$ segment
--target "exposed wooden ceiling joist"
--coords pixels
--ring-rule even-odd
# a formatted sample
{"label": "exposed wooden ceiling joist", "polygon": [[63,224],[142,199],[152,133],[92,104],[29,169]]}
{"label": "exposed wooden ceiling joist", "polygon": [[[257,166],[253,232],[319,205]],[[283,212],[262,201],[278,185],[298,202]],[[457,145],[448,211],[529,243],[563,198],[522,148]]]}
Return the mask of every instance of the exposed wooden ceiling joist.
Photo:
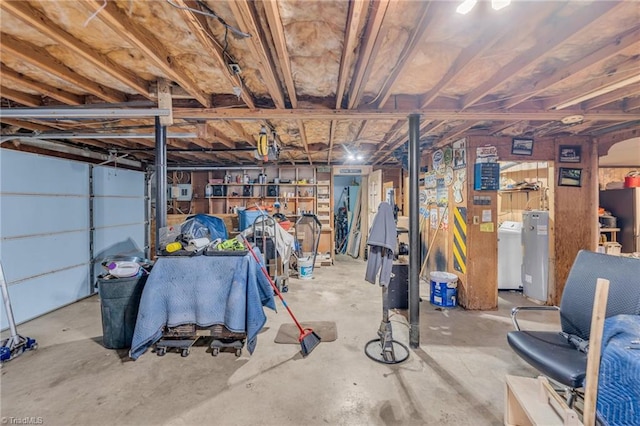
{"label": "exposed wooden ceiling joist", "polygon": [[356,107],[359,103],[363,94],[364,86],[373,64],[375,55],[382,42],[382,38],[380,33],[382,29],[383,20],[389,6],[389,0],[381,0],[373,3],[365,32],[364,43],[361,50],[360,50],[350,88],[348,104],[349,109]]}
{"label": "exposed wooden ceiling joist", "polygon": [[565,92],[561,94],[551,97],[545,99],[543,103],[545,109],[556,109],[561,110],[585,101],[596,98],[618,89],[632,85],[640,81],[640,74],[637,72],[640,67],[640,59],[634,58],[616,67],[614,73],[587,81],[579,87],[569,92]]}
{"label": "exposed wooden ceiling joist", "polygon": [[243,128],[241,124],[235,121],[225,121],[237,135],[238,137],[242,139],[247,143],[252,146],[257,146],[256,139],[255,137],[247,133],[245,129]]}
{"label": "exposed wooden ceiling joist", "polygon": [[412,57],[430,28],[434,28],[429,23],[436,18],[437,14],[440,9],[435,6],[433,6],[434,2],[424,2],[424,7],[420,18],[417,24],[417,31],[413,33],[411,37],[405,45],[398,61],[376,97],[377,101],[376,104],[378,108],[384,106],[391,95],[391,90],[397,79],[404,69],[407,64],[411,62]]}
{"label": "exposed wooden ceiling joist", "polygon": [[640,108],[640,97],[638,97],[631,99],[627,99],[625,100],[623,110],[626,112],[630,112]]}
{"label": "exposed wooden ceiling joist", "polygon": [[597,2],[573,14],[571,20],[560,25],[556,22],[552,21],[546,23],[536,29],[539,37],[536,44],[516,57],[491,77],[478,86],[463,98],[461,108],[466,109],[478,102],[486,96],[502,87],[522,70],[527,67],[540,61],[548,51],[558,46],[589,26],[594,21],[601,19],[623,2]]}
{"label": "exposed wooden ceiling joist", "polygon": [[199,102],[206,107],[211,107],[211,96],[202,91],[187,73],[182,65],[173,61],[172,56],[167,51],[164,45],[157,40],[153,35],[129,19],[118,7],[115,2],[111,1],[104,2],[99,0],[82,0],[98,14],[97,18],[108,24],[113,31],[140,51],[172,80],[181,86]]}
{"label": "exposed wooden ceiling joist", "polygon": [[302,120],[297,120],[301,140],[308,159],[310,165],[314,164],[313,163],[312,158],[310,154],[306,132],[304,126],[304,124]]}
{"label": "exposed wooden ceiling joist", "polygon": [[21,85],[37,92],[43,94],[66,104],[75,105],[79,105],[84,103],[84,98],[80,96],[32,79],[26,76],[8,68],[5,66],[0,67],[0,74],[3,80],[7,80],[17,85]]}
{"label": "exposed wooden ceiling joist", "polygon": [[[374,160],[374,165],[379,164],[391,156],[396,149],[408,141],[409,134],[408,123],[406,128],[405,126],[405,131],[398,136],[395,141],[391,143],[387,150],[381,153],[377,160]],[[424,124],[420,126],[420,137],[422,137],[442,126],[446,123],[446,120],[427,120]]]}
{"label": "exposed wooden ceiling joist", "polygon": [[456,58],[445,74],[431,90],[423,96],[420,102],[421,108],[426,108],[457,78],[469,72],[473,65],[475,60],[481,57],[507,34],[517,28],[519,32],[528,31],[534,31],[537,24],[546,17],[548,13],[557,8],[557,4],[550,2],[535,3],[535,13],[529,8],[521,8],[516,16],[509,16],[509,22],[504,22],[499,19],[507,17],[494,15],[482,21],[483,30],[481,36],[477,38],[470,44],[464,48]]}
{"label": "exposed wooden ceiling joist", "polygon": [[285,107],[284,95],[278,79],[273,60],[269,52],[265,41],[262,38],[264,33],[260,29],[252,4],[246,0],[233,0],[229,5],[238,23],[244,30],[253,36],[247,40],[248,45],[254,56],[258,61],[257,65],[260,70],[268,91],[276,107],[281,108]]}
{"label": "exposed wooden ceiling joist", "polygon": [[[197,2],[193,0],[173,0],[174,3],[183,9],[184,13],[184,18],[190,29],[207,51],[212,54],[219,64],[220,68],[232,87],[238,86],[239,81],[242,77],[233,73],[228,66],[227,58],[224,57],[224,50],[216,40],[208,27],[206,17],[201,14],[196,13],[192,10],[199,10],[199,6]],[[240,94],[241,98],[249,108],[255,108],[255,104],[253,98],[246,88],[245,84],[241,84],[244,88]]]}
{"label": "exposed wooden ceiling joist", "polygon": [[355,56],[355,51],[357,44],[357,39],[360,22],[369,5],[369,0],[363,0],[361,1],[353,1],[349,2],[348,14],[345,33],[345,40],[343,46],[337,83],[336,96],[336,109],[341,108],[350,68]]}
{"label": "exposed wooden ceiling joist", "polygon": [[611,121],[618,121],[634,115],[620,111],[596,111],[584,112],[580,110],[549,111],[519,110],[504,111],[500,110],[491,111],[477,110],[460,111],[453,109],[399,110],[338,110],[316,109],[293,110],[283,109],[258,109],[254,110],[242,109],[233,109],[174,108],[174,118],[209,120],[244,120],[248,119],[259,120],[269,119],[286,120],[291,120],[296,118],[322,120],[341,119],[352,119],[359,120],[378,119],[382,120],[405,119],[411,114],[420,114],[430,119],[449,120],[557,120],[571,113],[587,115],[593,119]]}
{"label": "exposed wooden ceiling joist", "polygon": [[27,106],[33,107],[37,107],[42,106],[42,101],[41,97],[29,94],[12,89],[2,85],[0,88],[0,94],[4,97],[12,100],[20,104]]}
{"label": "exposed wooden ceiling joist", "polygon": [[614,43],[606,45],[586,56],[580,57],[571,63],[556,69],[551,74],[540,80],[535,81],[531,84],[524,87],[520,90],[520,94],[510,96],[510,99],[506,100],[503,105],[504,108],[511,108],[545,91],[570,78],[575,73],[594,70],[613,57],[628,50],[638,52],[640,52],[640,25],[619,36]]}
{"label": "exposed wooden ceiling joist", "polygon": [[134,73],[111,60],[109,57],[99,54],[95,49],[79,40],[55,24],[44,14],[24,1],[1,1],[0,7],[21,20],[26,24],[36,29],[56,42],[88,61],[94,66],[130,87],[145,97],[149,97],[148,88],[148,83]]}
{"label": "exposed wooden ceiling joist", "polygon": [[631,85],[619,88],[606,94],[587,101],[582,103],[583,110],[592,110],[617,101],[640,94],[640,83],[636,83]]}
{"label": "exposed wooden ceiling joist", "polygon": [[274,42],[278,60],[292,108],[297,108],[298,105],[296,91],[290,64],[290,60],[286,43],[286,39],[277,1],[269,0],[261,2],[264,7],[267,20]]}
{"label": "exposed wooden ceiling joist", "polygon": [[51,55],[44,49],[27,42],[21,41],[10,35],[2,33],[1,38],[1,47],[3,51],[34,65],[46,72],[64,80],[108,102],[122,102],[126,101],[126,96],[122,93],[94,82],[72,70],[63,64],[56,58]]}

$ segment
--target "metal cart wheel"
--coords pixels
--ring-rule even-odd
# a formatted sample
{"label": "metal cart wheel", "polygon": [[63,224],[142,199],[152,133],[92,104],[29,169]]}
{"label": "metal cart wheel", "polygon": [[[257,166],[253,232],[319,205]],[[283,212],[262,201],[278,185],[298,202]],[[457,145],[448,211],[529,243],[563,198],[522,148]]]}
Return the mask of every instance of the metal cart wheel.
{"label": "metal cart wheel", "polygon": [[164,356],[166,353],[166,348],[162,347],[161,348],[157,348],[156,351],[157,356]]}
{"label": "metal cart wheel", "polygon": [[215,347],[213,348],[212,349],[212,356],[217,356],[219,353],[219,348]]}
{"label": "metal cart wheel", "polygon": [[183,349],[181,353],[182,358],[183,357],[187,357],[188,356],[190,352],[189,349]]}
{"label": "metal cart wheel", "polygon": [[242,349],[238,348],[240,349],[236,349],[235,355],[237,356],[235,357],[240,357],[242,353]]}

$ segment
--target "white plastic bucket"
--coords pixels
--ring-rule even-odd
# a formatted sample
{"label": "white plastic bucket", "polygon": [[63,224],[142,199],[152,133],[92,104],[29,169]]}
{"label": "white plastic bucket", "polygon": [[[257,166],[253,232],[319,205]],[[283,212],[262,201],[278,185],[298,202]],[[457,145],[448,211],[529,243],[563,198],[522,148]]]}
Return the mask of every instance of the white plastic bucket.
{"label": "white plastic bucket", "polygon": [[431,287],[430,302],[436,306],[449,307],[453,307],[457,306],[457,288],[458,278],[455,274],[439,271],[434,271],[430,273]]}
{"label": "white plastic bucket", "polygon": [[313,279],[313,257],[307,257],[305,258],[301,258],[298,260],[299,274],[300,279]]}

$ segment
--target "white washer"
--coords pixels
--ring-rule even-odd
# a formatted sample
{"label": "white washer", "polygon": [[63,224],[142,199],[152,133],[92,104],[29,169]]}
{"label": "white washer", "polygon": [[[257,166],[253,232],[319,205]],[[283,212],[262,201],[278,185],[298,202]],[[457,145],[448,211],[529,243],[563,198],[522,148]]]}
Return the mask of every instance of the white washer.
{"label": "white washer", "polygon": [[521,272],[521,268],[523,257],[523,253],[521,236],[522,232],[522,222],[505,221],[498,229],[498,290],[517,290],[522,289]]}

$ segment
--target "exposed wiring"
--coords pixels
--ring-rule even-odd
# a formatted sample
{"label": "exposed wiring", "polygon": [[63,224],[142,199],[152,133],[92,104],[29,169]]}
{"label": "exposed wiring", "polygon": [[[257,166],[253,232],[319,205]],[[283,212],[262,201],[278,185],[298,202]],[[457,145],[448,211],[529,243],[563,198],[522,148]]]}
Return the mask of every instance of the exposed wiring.
{"label": "exposed wiring", "polygon": [[208,7],[204,3],[199,3],[208,11],[203,11],[196,9],[188,7],[184,7],[176,4],[171,0],[166,0],[169,4],[176,8],[183,10],[187,10],[195,13],[214,18],[220,22],[225,28],[231,30],[235,34],[240,37],[245,38],[251,37],[251,34],[242,31],[237,28],[230,25],[225,22],[222,18],[217,15]]}
{"label": "exposed wiring", "polygon": [[88,19],[84,22],[83,27],[86,27],[90,22],[92,20],[107,6],[107,0],[103,0],[103,4],[90,16],[89,15]]}

